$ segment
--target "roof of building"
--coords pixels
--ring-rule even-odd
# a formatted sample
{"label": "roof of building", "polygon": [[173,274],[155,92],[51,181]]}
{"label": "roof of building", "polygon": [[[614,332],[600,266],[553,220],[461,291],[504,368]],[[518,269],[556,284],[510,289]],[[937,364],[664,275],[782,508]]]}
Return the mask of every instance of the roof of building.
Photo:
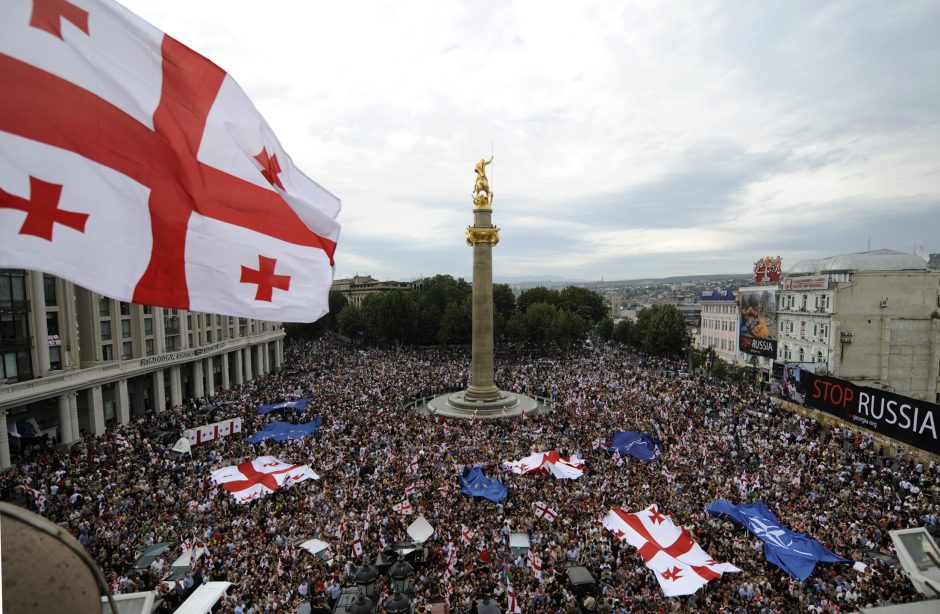
{"label": "roof of building", "polygon": [[885,249],[875,250],[855,253],[843,254],[822,259],[810,259],[798,261],[790,270],[788,274],[806,274],[823,273],[833,271],[891,271],[914,270],[927,270],[927,264],[924,259],[914,254]]}

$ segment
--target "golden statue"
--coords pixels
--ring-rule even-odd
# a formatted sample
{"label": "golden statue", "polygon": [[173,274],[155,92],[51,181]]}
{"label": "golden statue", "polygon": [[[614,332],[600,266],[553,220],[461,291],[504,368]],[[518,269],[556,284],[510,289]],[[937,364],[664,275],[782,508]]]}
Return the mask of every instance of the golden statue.
{"label": "golden statue", "polygon": [[488,160],[482,159],[475,165],[476,180],[473,191],[473,201],[475,209],[486,209],[491,208],[492,197],[486,172],[485,167],[492,163],[493,157]]}

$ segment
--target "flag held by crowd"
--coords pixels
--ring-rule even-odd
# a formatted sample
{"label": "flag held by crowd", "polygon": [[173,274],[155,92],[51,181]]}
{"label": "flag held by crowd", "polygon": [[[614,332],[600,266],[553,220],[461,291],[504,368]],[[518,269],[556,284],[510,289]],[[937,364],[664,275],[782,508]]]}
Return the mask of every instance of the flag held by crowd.
{"label": "flag held by crowd", "polygon": [[516,474],[523,474],[539,472],[550,473],[558,479],[576,479],[582,476],[586,467],[585,461],[576,455],[570,456],[560,456],[556,450],[545,452],[537,452],[517,461],[504,461],[502,466]]}
{"label": "flag held by crowd", "polygon": [[629,454],[637,458],[648,461],[656,460],[661,455],[664,450],[664,444],[659,440],[645,433],[629,431],[617,431],[612,439],[611,444],[605,449],[620,455]]}
{"label": "flag held by crowd", "polygon": [[546,503],[539,501],[534,504],[536,516],[541,519],[553,522],[557,516],[557,512],[549,507]]}
{"label": "flag held by crowd", "polygon": [[307,465],[286,463],[270,456],[262,456],[250,461],[216,470],[211,473],[212,480],[233,494],[237,503],[246,503],[271,493],[284,486],[310,479],[318,480],[319,476]]}
{"label": "flag held by crowd", "polygon": [[507,488],[496,478],[486,477],[483,473],[482,467],[465,467],[460,479],[462,487],[460,491],[464,494],[476,497],[482,497],[494,502],[498,502],[504,499],[508,496]]}
{"label": "flag held by crowd", "polygon": [[278,321],[313,321],[327,312],[338,228],[339,199],[304,175],[294,164],[262,116],[234,80],[220,68],[111,0],[0,3],[0,155],[5,161],[0,170],[0,267],[19,267],[50,272],[114,299],[142,304]]}
{"label": "flag held by crowd", "polygon": [[797,533],[782,525],[773,513],[760,501],[749,504],[733,504],[723,499],[719,499],[707,506],[708,513],[726,517],[745,528],[752,534],[763,542],[765,558],[769,562],[779,567],[792,577],[804,581],[810,576],[819,562],[832,563],[852,563],[851,559],[844,558],[832,552],[817,540],[803,533]]}
{"label": "flag held by crowd", "polygon": [[257,444],[267,440],[282,442],[310,437],[315,434],[323,420],[319,417],[310,422],[302,424],[296,424],[276,421],[268,424],[262,430],[246,439],[250,443]]}
{"label": "flag held by crowd", "polygon": [[725,572],[740,572],[738,568],[729,563],[717,563],[694,541],[687,530],[674,524],[670,516],[664,514],[655,503],[642,511],[631,513],[618,508],[612,508],[602,523],[605,528],[638,550],[647,567],[654,572],[664,594],[668,597],[693,594],[710,580],[720,577]]}
{"label": "flag held by crowd", "polygon": [[300,398],[302,399],[291,400],[268,404],[261,405],[257,410],[259,414],[266,414],[275,411],[287,409],[292,409],[299,412],[304,411],[313,399],[314,398]]}

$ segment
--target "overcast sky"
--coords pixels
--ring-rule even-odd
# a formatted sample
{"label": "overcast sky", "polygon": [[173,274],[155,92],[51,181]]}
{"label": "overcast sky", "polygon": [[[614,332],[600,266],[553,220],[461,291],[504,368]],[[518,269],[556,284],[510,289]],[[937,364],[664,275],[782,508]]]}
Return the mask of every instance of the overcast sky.
{"label": "overcast sky", "polygon": [[381,279],[406,279],[439,273],[470,277],[472,252],[464,243],[465,227],[472,222],[473,165],[493,149],[496,157],[489,173],[501,241],[494,251],[494,276],[552,275],[587,280],[748,271],[760,255],[782,255],[786,270],[799,259],[882,247],[911,251],[918,245],[940,252],[940,1],[636,2],[449,2],[281,2],[126,0],[124,5],[226,69],[247,92],[298,166],[344,201],[335,277],[367,273]]}

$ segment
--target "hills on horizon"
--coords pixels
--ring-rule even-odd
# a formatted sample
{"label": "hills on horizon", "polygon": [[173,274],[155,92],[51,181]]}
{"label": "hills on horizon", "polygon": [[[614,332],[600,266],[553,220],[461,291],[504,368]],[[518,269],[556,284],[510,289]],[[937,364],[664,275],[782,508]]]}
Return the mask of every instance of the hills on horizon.
{"label": "hills on horizon", "polygon": [[749,280],[754,276],[750,273],[728,273],[724,274],[688,275],[663,277],[659,278],[644,278],[612,280],[590,280],[573,279],[550,275],[544,276],[505,276],[498,278],[494,278],[494,283],[503,283],[515,286],[535,287],[541,285],[548,287],[555,287],[559,285],[575,285],[589,287],[631,286],[654,284],[663,284],[733,280]]}

